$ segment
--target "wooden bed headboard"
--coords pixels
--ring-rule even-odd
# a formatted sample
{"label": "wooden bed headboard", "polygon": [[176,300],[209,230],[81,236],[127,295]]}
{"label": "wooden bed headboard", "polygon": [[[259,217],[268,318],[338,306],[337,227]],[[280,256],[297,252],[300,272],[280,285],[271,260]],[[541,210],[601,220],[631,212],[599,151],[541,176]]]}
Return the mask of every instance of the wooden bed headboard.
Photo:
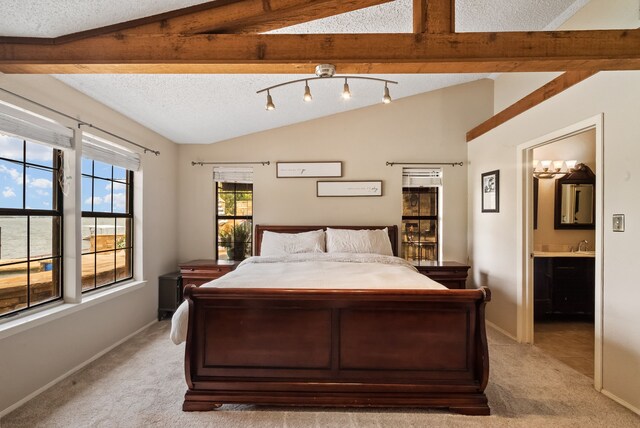
{"label": "wooden bed headboard", "polygon": [[392,248],[393,254],[398,257],[398,229],[396,225],[388,226],[299,226],[277,225],[256,225],[254,238],[255,246],[255,255],[260,255],[260,251],[263,232],[268,231],[278,233],[299,233],[322,229],[325,230],[329,227],[335,229],[353,229],[357,230],[370,229],[381,229],[388,228],[388,232]]}

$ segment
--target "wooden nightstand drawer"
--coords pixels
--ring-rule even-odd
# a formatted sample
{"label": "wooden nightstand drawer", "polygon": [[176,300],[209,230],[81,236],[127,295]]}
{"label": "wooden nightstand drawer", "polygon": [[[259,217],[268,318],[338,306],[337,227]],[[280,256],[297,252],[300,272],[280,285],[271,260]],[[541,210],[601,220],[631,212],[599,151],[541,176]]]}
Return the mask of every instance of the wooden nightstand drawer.
{"label": "wooden nightstand drawer", "polygon": [[466,288],[466,282],[469,266],[457,262],[447,261],[440,262],[426,261],[415,262],[414,265],[418,270],[421,273],[451,289],[462,289]]}
{"label": "wooden nightstand drawer", "polygon": [[236,261],[210,260],[194,260],[189,262],[179,264],[181,273],[183,280],[183,285],[193,284],[199,286],[205,283],[219,278],[235,269],[240,262]]}

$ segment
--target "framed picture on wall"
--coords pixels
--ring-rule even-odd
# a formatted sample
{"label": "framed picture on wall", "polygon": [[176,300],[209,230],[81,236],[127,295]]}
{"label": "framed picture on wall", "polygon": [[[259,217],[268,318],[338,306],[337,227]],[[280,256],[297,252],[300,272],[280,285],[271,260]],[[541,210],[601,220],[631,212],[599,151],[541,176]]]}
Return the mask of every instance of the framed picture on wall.
{"label": "framed picture on wall", "polygon": [[499,170],[496,170],[481,174],[481,183],[482,187],[481,191],[482,199],[482,212],[484,213],[499,212]]}
{"label": "framed picture on wall", "polygon": [[342,177],[342,161],[335,161],[331,162],[276,162],[276,174],[277,178],[292,178],[315,177]]}
{"label": "framed picture on wall", "polygon": [[361,180],[363,181],[317,181],[317,197],[342,197],[365,196],[382,196],[382,180],[375,180],[367,181]]}

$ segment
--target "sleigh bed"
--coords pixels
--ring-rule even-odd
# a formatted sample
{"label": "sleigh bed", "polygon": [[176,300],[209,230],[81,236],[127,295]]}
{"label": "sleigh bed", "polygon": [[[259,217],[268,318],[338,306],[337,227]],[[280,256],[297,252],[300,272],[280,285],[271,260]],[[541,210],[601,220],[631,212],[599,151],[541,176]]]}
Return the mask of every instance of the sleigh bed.
{"label": "sleigh bed", "polygon": [[[225,403],[241,403],[275,405],[417,407],[438,407],[469,415],[487,415],[490,411],[484,391],[489,376],[489,362],[484,317],[485,303],[490,300],[489,289],[457,290],[395,287],[369,289],[366,282],[354,288],[280,288],[277,282],[267,288],[215,286],[222,278],[205,287],[185,286],[185,297],[188,307],[188,327],[186,335],[185,371],[188,388],[183,405],[184,411],[204,411],[216,408]],[[259,255],[264,232],[296,233],[320,229],[312,226],[255,226],[256,253]],[[397,228],[393,225],[388,230],[393,252],[397,255]],[[239,279],[242,274],[241,266],[233,274]],[[380,229],[375,227],[349,227],[349,229]]]}

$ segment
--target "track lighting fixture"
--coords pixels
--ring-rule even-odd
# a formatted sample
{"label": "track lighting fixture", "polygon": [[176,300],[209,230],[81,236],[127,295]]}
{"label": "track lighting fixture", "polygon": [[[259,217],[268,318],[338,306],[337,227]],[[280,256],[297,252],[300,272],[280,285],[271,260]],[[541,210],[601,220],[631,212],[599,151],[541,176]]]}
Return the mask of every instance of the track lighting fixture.
{"label": "track lighting fixture", "polygon": [[294,80],[268,87],[257,91],[257,93],[267,92],[267,99],[266,110],[275,110],[275,105],[269,91],[279,87],[301,82],[305,82],[303,100],[308,103],[313,99],[308,81],[322,79],[344,79],[342,99],[350,99],[352,96],[349,85],[348,79],[370,80],[375,81],[384,82],[385,86],[384,88],[383,103],[388,104],[392,102],[389,90],[388,84],[397,84],[398,82],[385,79],[359,76],[335,76],[335,66],[331,64],[320,64],[315,68],[316,77]]}
{"label": "track lighting fixture", "polygon": [[343,99],[349,99],[351,98],[351,94],[349,86],[346,78],[345,77],[345,82],[343,87],[343,91],[342,95]]}
{"label": "track lighting fixture", "polygon": [[308,102],[312,100],[312,96],[310,90],[310,88],[308,84],[308,81],[305,81],[305,90],[303,100],[306,102]]}
{"label": "track lighting fixture", "polygon": [[273,102],[272,98],[269,91],[267,89],[267,97],[266,110],[272,111],[270,110],[275,110],[275,106]]}
{"label": "track lighting fixture", "polygon": [[386,104],[392,103],[390,102],[392,101],[389,91],[389,89],[386,81],[385,83],[383,99],[383,103]]}

